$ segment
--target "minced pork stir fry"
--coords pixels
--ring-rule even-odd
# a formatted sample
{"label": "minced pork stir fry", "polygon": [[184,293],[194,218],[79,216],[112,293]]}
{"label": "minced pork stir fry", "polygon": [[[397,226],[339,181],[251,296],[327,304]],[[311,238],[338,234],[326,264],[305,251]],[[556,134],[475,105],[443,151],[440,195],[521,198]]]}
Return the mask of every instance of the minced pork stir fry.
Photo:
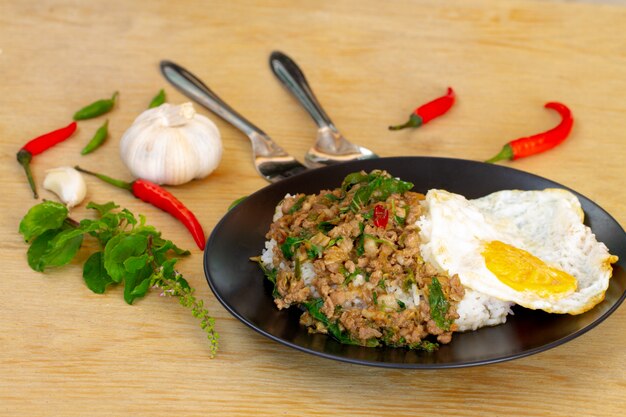
{"label": "minced pork stir fry", "polygon": [[268,279],[273,282],[275,303],[281,309],[296,305],[304,309],[300,322],[312,332],[328,334],[343,343],[370,346],[384,345],[432,351],[441,343],[449,343],[455,329],[456,307],[464,295],[464,290],[457,276],[450,277],[437,271],[420,257],[418,228],[414,225],[421,212],[420,200],[425,196],[411,191],[413,184],[391,177],[386,171],[355,172],[345,178],[340,189],[322,191],[316,195],[300,194],[286,197],[279,205],[275,219],[266,236],[268,240],[264,254],[256,258]]}

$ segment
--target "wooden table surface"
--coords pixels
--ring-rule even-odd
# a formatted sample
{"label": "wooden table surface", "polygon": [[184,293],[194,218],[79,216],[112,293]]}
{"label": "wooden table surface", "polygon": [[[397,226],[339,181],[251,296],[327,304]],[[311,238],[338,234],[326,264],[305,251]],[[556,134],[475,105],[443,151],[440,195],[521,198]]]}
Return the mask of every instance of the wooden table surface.
{"label": "wooden table surface", "polygon": [[[346,137],[385,156],[406,155],[443,156],[482,160],[494,154],[507,140],[548,129],[558,118],[542,107],[546,101],[559,100],[571,106],[577,120],[570,138],[554,151],[506,164],[560,182],[595,200],[624,226],[626,222],[626,35],[626,9],[623,4],[547,1],[303,1],[229,2],[207,1],[4,1],[0,2],[0,104],[2,275],[0,286],[0,416],[207,416],[281,415],[616,416],[626,413],[626,310],[624,306],[591,332],[548,352],[496,365],[441,371],[390,370],[352,365],[314,357],[272,342],[244,326],[220,306],[205,282],[201,254],[184,228],[172,218],[121,191],[88,178],[88,200],[116,202],[144,215],[170,238],[193,253],[178,265],[215,317],[221,338],[219,356],[210,360],[206,341],[194,318],[174,301],[151,294],[131,307],[124,303],[120,288],[103,295],[92,294],[82,282],[80,261],[45,274],[30,271],[25,259],[26,246],[16,230],[20,219],[34,202],[14,153],[30,138],[68,123],[75,109],[119,90],[119,104],[109,116],[111,137],[101,149],[87,157],[78,154],[103,119],[81,122],[77,136],[39,156],[32,166],[40,189],[46,168],[78,164],[131,180],[119,157],[118,139],[159,88],[165,88],[170,103],[186,100],[159,75],[158,61],[169,58],[191,69],[228,102],[296,156],[304,155],[317,128],[269,71],[267,59],[276,48],[290,54],[302,66],[319,99]],[[212,176],[174,188],[174,193],[196,213],[208,235],[233,200],[266,186],[252,166],[248,139],[226,123],[202,109],[220,128],[224,146],[223,161]],[[458,102],[447,116],[415,131],[388,132],[387,124],[402,121],[414,106],[442,94],[449,85],[457,89]],[[72,212],[79,219],[87,213],[83,205]],[[41,198],[55,199],[52,194],[42,190]]]}

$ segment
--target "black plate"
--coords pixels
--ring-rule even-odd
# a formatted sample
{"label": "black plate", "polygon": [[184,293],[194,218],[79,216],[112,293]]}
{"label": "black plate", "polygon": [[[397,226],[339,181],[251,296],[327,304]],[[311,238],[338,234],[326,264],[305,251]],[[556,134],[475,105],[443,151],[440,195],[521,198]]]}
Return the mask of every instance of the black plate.
{"label": "black plate", "polygon": [[626,234],[622,228],[607,212],[590,200],[577,193],[586,214],[586,224],[591,227],[598,239],[606,244],[612,254],[619,256],[620,260],[614,267],[614,273],[604,301],[589,312],[576,316],[550,314],[516,307],[514,316],[510,316],[505,324],[472,332],[455,334],[451,343],[432,353],[414,351],[398,348],[371,348],[343,345],[324,335],[308,333],[298,322],[301,311],[296,308],[280,311],[275,307],[271,294],[271,287],[256,264],[248,260],[251,256],[260,256],[276,204],[288,193],[317,193],[321,189],[338,187],[346,174],[360,170],[385,169],[393,175],[414,183],[416,192],[424,192],[432,188],[441,188],[473,199],[503,189],[531,190],[551,187],[568,188],[544,178],[506,167],[464,160],[426,157],[399,157],[346,163],[307,172],[261,189],[225,215],[212,232],[205,251],[204,266],[208,282],[215,295],[228,311],[248,326],[273,340],[302,351],[331,359],[366,365],[403,368],[447,368],[479,365],[510,360],[550,349],[575,338],[596,326],[617,309],[626,296]]}

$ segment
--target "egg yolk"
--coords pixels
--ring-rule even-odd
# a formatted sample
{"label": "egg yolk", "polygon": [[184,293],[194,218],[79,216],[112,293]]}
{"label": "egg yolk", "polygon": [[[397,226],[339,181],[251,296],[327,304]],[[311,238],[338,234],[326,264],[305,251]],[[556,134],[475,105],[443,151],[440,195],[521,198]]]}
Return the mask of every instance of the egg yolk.
{"label": "egg yolk", "polygon": [[529,291],[543,298],[550,298],[566,296],[576,290],[577,282],[575,277],[559,269],[547,265],[542,260],[523,250],[499,241],[491,241],[486,244],[482,253],[487,267],[501,282],[518,291]]}

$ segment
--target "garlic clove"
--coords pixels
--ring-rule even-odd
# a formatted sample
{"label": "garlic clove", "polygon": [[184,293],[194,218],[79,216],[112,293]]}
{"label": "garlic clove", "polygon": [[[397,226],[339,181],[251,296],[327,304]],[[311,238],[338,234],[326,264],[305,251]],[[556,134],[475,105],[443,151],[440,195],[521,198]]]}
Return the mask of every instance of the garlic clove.
{"label": "garlic clove", "polygon": [[81,174],[74,168],[67,166],[46,170],[46,176],[43,183],[44,188],[56,194],[62,202],[69,207],[73,207],[81,203],[84,199],[86,195],[86,184]]}

